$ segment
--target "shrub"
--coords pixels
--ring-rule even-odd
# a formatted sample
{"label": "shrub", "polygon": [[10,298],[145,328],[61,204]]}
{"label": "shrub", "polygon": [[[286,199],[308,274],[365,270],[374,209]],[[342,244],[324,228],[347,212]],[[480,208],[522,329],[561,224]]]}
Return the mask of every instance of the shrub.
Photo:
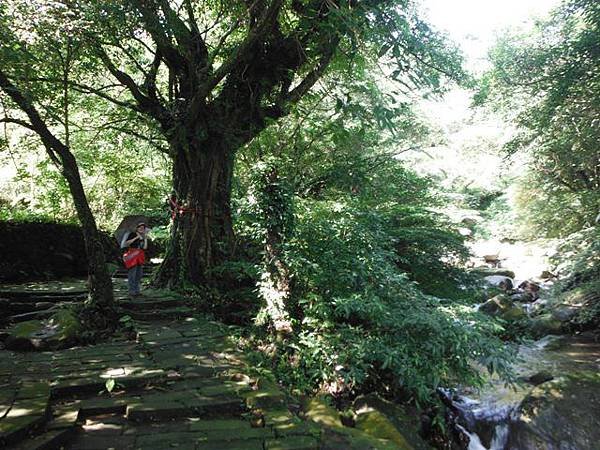
{"label": "shrub", "polygon": [[[297,232],[287,245],[286,255],[294,276],[294,296],[291,308],[296,330],[294,337],[276,350],[271,357],[278,377],[283,382],[305,390],[319,387],[335,394],[374,389],[386,394],[408,394],[420,401],[430,400],[436,387],[462,382],[478,384],[482,374],[471,364],[477,360],[491,370],[508,374],[507,363],[510,351],[494,335],[501,330],[496,324],[463,305],[424,294],[408,275],[399,271],[399,255],[396,249],[401,239],[393,233],[404,222],[390,219],[396,215],[373,210],[362,211],[358,205],[332,201],[298,202]],[[401,229],[405,230],[404,239],[411,239],[407,231],[411,228],[406,221]],[[428,236],[424,228],[421,235],[415,233],[412,238]]]}

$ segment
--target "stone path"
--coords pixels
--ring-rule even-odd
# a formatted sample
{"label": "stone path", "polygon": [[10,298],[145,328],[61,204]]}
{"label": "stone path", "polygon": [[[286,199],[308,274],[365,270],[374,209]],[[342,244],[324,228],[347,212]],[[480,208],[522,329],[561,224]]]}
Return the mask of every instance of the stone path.
{"label": "stone path", "polygon": [[277,385],[262,379],[252,379],[245,374],[247,367],[243,356],[229,337],[230,329],[225,325],[192,316],[193,310],[174,297],[162,296],[131,301],[118,297],[120,309],[135,322],[136,340],[117,338],[107,343],[52,352],[11,352],[0,349],[0,448],[29,449],[169,449],[278,450],[372,448],[397,448],[386,443],[355,446],[336,436],[328,445],[323,437],[330,431],[315,422],[302,420],[297,416],[298,406],[288,401]]}

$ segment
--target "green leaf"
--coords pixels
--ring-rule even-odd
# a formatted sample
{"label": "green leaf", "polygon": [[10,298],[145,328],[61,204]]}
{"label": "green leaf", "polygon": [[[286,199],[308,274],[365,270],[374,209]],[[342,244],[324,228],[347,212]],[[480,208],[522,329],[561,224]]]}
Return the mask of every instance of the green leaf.
{"label": "green leaf", "polygon": [[106,380],[105,385],[106,390],[110,393],[114,389],[115,385],[115,380],[112,378],[110,378]]}

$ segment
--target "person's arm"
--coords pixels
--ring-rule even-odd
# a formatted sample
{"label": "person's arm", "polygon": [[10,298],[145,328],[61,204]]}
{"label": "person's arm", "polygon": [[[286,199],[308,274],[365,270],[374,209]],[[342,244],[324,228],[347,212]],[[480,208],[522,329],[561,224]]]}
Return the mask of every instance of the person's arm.
{"label": "person's arm", "polygon": [[136,234],[133,238],[126,240],[125,239],[124,245],[125,243],[125,247],[129,247],[132,243],[139,239],[143,239],[139,236],[140,235],[136,233]]}
{"label": "person's arm", "polygon": [[145,250],[147,249],[148,243],[148,239],[146,234],[144,234],[143,237],[143,242],[141,248]]}

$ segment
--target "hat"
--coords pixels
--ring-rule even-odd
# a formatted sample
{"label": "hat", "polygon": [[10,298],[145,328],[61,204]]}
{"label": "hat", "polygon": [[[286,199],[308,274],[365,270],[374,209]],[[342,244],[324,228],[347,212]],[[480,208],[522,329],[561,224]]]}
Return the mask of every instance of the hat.
{"label": "hat", "polygon": [[140,223],[137,223],[136,228],[137,228],[141,226],[142,226],[146,227],[146,223],[142,222],[138,222]]}

